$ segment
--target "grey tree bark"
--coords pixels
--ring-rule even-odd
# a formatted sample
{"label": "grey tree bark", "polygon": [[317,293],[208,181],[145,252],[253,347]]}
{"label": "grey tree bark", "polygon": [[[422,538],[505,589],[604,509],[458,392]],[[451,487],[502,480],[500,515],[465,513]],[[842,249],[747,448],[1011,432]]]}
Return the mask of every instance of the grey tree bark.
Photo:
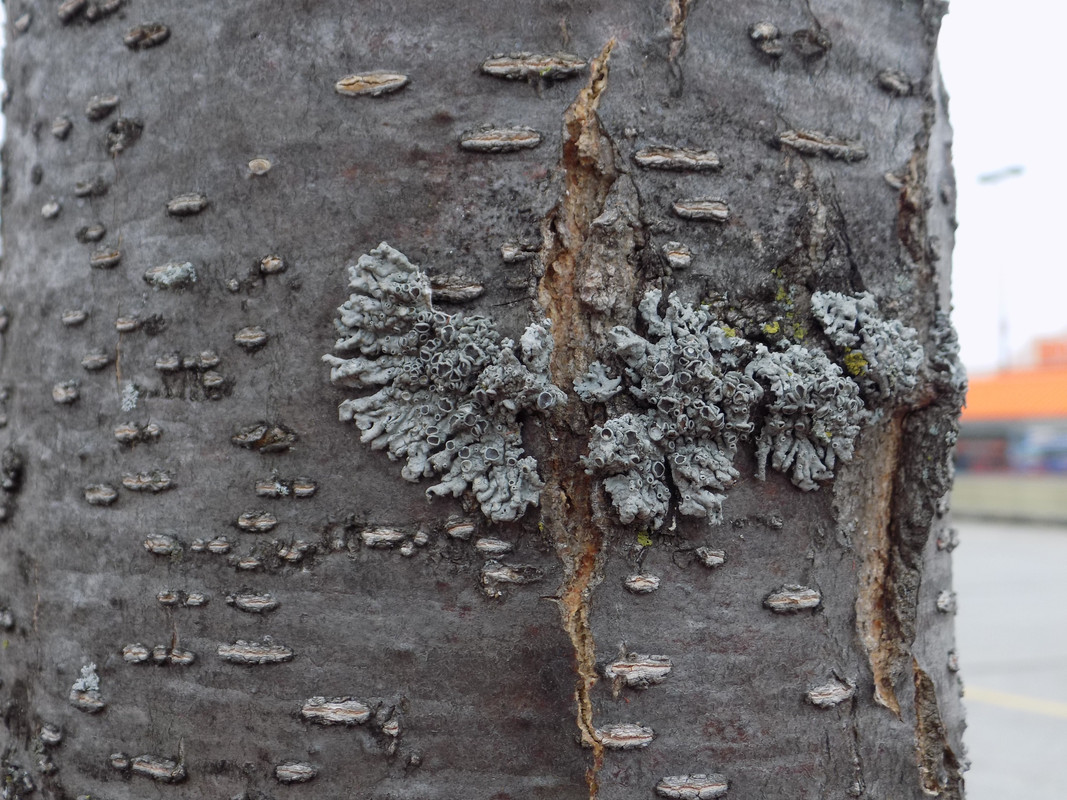
{"label": "grey tree bark", "polygon": [[3,205],[3,522],[0,528],[0,742],[4,798],[144,797],[711,798],[962,797],[962,717],[951,630],[949,458],[963,386],[947,316],[953,201],[948,128],[933,48],[944,4],[935,0],[779,2],[337,2],[67,0],[62,5],[10,2]]}

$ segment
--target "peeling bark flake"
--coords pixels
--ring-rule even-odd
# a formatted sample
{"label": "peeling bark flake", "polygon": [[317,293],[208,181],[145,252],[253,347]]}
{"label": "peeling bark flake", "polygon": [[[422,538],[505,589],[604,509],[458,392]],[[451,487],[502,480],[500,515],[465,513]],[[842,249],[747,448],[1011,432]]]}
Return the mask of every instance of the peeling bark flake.
{"label": "peeling bark flake", "polygon": [[494,128],[488,127],[462,134],[459,142],[462,149],[474,152],[489,153],[508,153],[536,147],[541,143],[542,138],[540,133],[528,127],[502,128]]}
{"label": "peeling bark flake", "polygon": [[778,27],[769,22],[761,21],[751,25],[749,29],[749,36],[754,46],[757,50],[773,59],[781,57],[784,52],[784,45],[781,40],[781,33]]}
{"label": "peeling bark flake", "polygon": [[88,504],[98,506],[108,506],[114,503],[118,497],[118,492],[115,487],[107,484],[92,484],[84,488],[84,498]]}
{"label": "peeling bark flake", "polygon": [[946,614],[954,614],[957,609],[957,603],[955,593],[949,590],[943,590],[938,594],[935,604],[938,612]]}
{"label": "peeling bark flake", "polygon": [[100,197],[106,195],[110,187],[107,181],[102,176],[98,176],[88,181],[80,181],[75,183],[74,190],[75,197],[83,198],[88,197]]}
{"label": "peeling bark flake", "polygon": [[504,540],[490,537],[484,537],[479,539],[475,542],[474,546],[479,555],[489,558],[491,558],[511,552],[514,548],[513,544]]}
{"label": "peeling bark flake", "polygon": [[462,303],[478,298],[484,293],[485,289],[483,284],[472,281],[456,276],[436,276],[431,278],[431,286],[434,300],[453,303]]}
{"label": "peeling bark flake", "polygon": [[329,699],[320,696],[307,699],[301,709],[301,716],[307,721],[324,726],[337,725],[351,726],[364,724],[370,719],[372,711],[371,707],[365,703],[352,697],[346,697]]}
{"label": "peeling bark flake", "polygon": [[318,773],[318,769],[309,763],[303,762],[285,762],[276,766],[274,775],[277,781],[284,784],[301,783],[307,782],[315,778]]}
{"label": "peeling bark flake", "polygon": [[691,266],[693,257],[692,251],[687,245],[674,241],[665,243],[662,247],[662,252],[667,262],[668,266],[674,269],[685,269]]}
{"label": "peeling bark flake", "polygon": [[257,157],[252,159],[248,162],[247,167],[250,176],[264,176],[271,170],[272,164],[270,160],[261,157]]}
{"label": "peeling bark flake", "polygon": [[680,147],[653,146],[640,149],[634,153],[633,160],[640,166],[647,169],[656,169],[678,171],[717,171],[723,166],[717,154],[709,150],[699,150]]}
{"label": "peeling bark flake", "polygon": [[378,549],[386,549],[395,547],[402,543],[407,537],[405,533],[392,529],[381,528],[364,530],[359,534],[362,542],[366,547]]}
{"label": "peeling bark flake", "polygon": [[189,262],[170,262],[165,264],[149,268],[144,274],[144,281],[155,289],[180,290],[192,286],[197,280],[197,274],[193,265]]}
{"label": "peeling bark flake", "polygon": [[103,351],[94,351],[87,354],[82,358],[80,363],[83,368],[91,372],[99,371],[107,367],[112,361],[110,354]]}
{"label": "peeling bark flake", "polygon": [[59,116],[54,119],[51,125],[51,132],[54,137],[61,141],[66,140],[73,126],[73,124],[69,117],[65,116]]}
{"label": "peeling bark flake", "polygon": [[260,274],[265,275],[269,275],[278,274],[286,270],[287,264],[281,256],[274,254],[269,254],[260,259],[258,267]]}
{"label": "peeling bark flake", "polygon": [[79,388],[79,384],[77,380],[72,380],[54,384],[52,391],[52,397],[54,402],[58,405],[70,405],[74,403],[78,400],[80,395]]}
{"label": "peeling bark flake", "polygon": [[125,151],[139,140],[143,132],[144,126],[139,120],[122,117],[111,124],[108,129],[105,140],[107,150],[110,155],[115,156]]}
{"label": "peeling bark flake", "polygon": [[87,0],[65,0],[57,7],[57,15],[64,24],[69,22],[84,10]]}
{"label": "peeling bark flake", "polygon": [[40,742],[47,747],[54,747],[60,744],[63,739],[63,733],[62,729],[53,725],[46,724],[42,725],[38,735]]}
{"label": "peeling bark flake", "polygon": [[257,451],[261,453],[281,453],[289,451],[298,439],[295,433],[284,425],[265,422],[260,422],[240,428],[231,438],[231,442],[236,446]]}
{"label": "peeling bark flake", "polygon": [[166,203],[166,210],[169,215],[179,217],[195,215],[207,208],[208,204],[208,200],[203,194],[195,193],[188,193],[175,196]]}
{"label": "peeling bark flake", "polygon": [[720,199],[708,198],[681,199],[673,203],[674,213],[682,219],[697,221],[727,222],[730,212],[728,204]]}
{"label": "peeling bark flake", "polygon": [[279,602],[269,593],[240,592],[231,594],[226,597],[226,603],[243,612],[255,614],[260,614],[272,611],[279,607]]}
{"label": "peeling bark flake", "polygon": [[764,606],[769,609],[778,613],[789,613],[807,609],[817,608],[821,602],[821,595],[813,588],[791,584],[785,585],[768,595],[764,600]]}
{"label": "peeling bark flake", "polygon": [[831,136],[821,132],[805,130],[789,130],[779,134],[778,139],[780,144],[791,148],[804,155],[821,156],[832,159],[853,162],[867,158],[867,152],[860,142]]}
{"label": "peeling bark flake", "polygon": [[706,547],[698,547],[695,552],[701,564],[710,569],[723,565],[725,562],[725,552],[721,550],[716,550]]}
{"label": "peeling bark flake", "polygon": [[484,593],[491,598],[499,598],[504,595],[500,585],[524,585],[537,582],[543,579],[544,573],[540,568],[530,565],[510,565],[494,560],[488,560],[483,566],[481,572],[481,581]]}
{"label": "peeling bark flake", "polygon": [[247,665],[260,665],[290,662],[294,656],[293,650],[284,646],[267,643],[248,642],[243,640],[239,640],[232,644],[220,644],[217,649],[217,653],[220,658],[231,663]]}
{"label": "peeling bark flake", "polygon": [[[292,492],[294,497],[306,499],[312,497],[316,494],[318,487],[315,482],[307,478],[295,478],[292,483]],[[416,544],[420,544],[419,539],[419,534],[416,534],[415,540]]]}
{"label": "peeling bark flake", "polygon": [[182,548],[181,544],[177,538],[171,535],[165,534],[150,534],[144,539],[143,544],[145,550],[155,555],[174,555],[180,552]]}
{"label": "peeling bark flake", "polygon": [[92,24],[113,14],[120,10],[124,4],[125,0],[90,0],[85,9],[85,19]]}
{"label": "peeling bark flake", "polygon": [[398,91],[406,86],[409,81],[408,76],[399,73],[383,72],[374,72],[347,76],[337,81],[334,86],[336,93],[347,96],[364,96],[377,97],[390,93]]}
{"label": "peeling bark flake", "polygon": [[75,327],[81,325],[88,317],[88,313],[83,309],[69,309],[61,313],[61,321],[64,326],[69,327]]}
{"label": "peeling bark flake", "polygon": [[130,491],[158,493],[174,487],[173,477],[169,472],[162,470],[153,470],[147,472],[132,474],[123,474],[122,479],[122,486]]}
{"label": "peeling bark flake", "polygon": [[132,643],[124,646],[122,650],[122,657],[125,662],[133,664],[147,662],[151,657],[151,650],[146,646],[140,643]]}
{"label": "peeling bark flake", "polygon": [[265,330],[259,326],[249,326],[239,330],[234,335],[234,342],[239,346],[249,352],[253,352],[261,348],[267,343],[269,336]]}
{"label": "peeling bark flake", "polygon": [[157,441],[162,434],[162,429],[157,423],[148,423],[144,425],[133,423],[120,423],[113,431],[114,438],[120,443],[126,445],[131,445]]}
{"label": "peeling bark flake", "polygon": [[701,773],[678,776],[664,777],[655,787],[657,794],[663,797],[681,800],[707,800],[720,797],[726,794],[728,787],[728,780],[722,774],[705,774]]}
{"label": "peeling bark flake", "polygon": [[219,536],[209,540],[201,538],[196,538],[191,542],[190,549],[194,552],[200,553],[205,552],[217,555],[223,555],[229,552],[233,545],[228,538],[224,536]]}
{"label": "peeling bark flake", "polygon": [[627,590],[635,594],[646,594],[654,592],[658,590],[662,580],[657,576],[645,573],[629,575],[624,580],[624,585]]}
{"label": "peeling bark flake", "polygon": [[510,55],[496,55],[483,62],[481,68],[483,73],[495,77],[513,80],[534,79],[555,80],[573,77],[586,67],[587,62],[579,57],[563,53],[551,55],[528,53],[518,53]]}
{"label": "peeling bark flake", "polygon": [[72,685],[68,697],[69,702],[77,709],[91,714],[97,713],[105,708],[100,689],[100,680],[96,672],[96,663],[90,663],[82,667],[79,676]]}
{"label": "peeling bark flake", "polygon": [[236,519],[236,525],[240,530],[253,533],[262,533],[270,531],[278,525],[278,519],[274,514],[264,511],[252,511],[243,513]]}
{"label": "peeling bark flake", "polygon": [[445,531],[449,537],[463,541],[469,540],[475,532],[476,528],[475,524],[471,521],[465,520],[451,520],[446,524]]}
{"label": "peeling bark flake", "polygon": [[613,682],[616,695],[621,684],[638,689],[644,689],[663,682],[672,670],[673,664],[670,658],[664,655],[651,655],[632,653],[627,653],[604,667],[604,676]]}
{"label": "peeling bark flake", "polygon": [[137,26],[127,31],[123,38],[123,42],[128,49],[135,50],[145,50],[165,43],[170,37],[171,32],[168,26],[161,23],[150,23]]}
{"label": "peeling bark flake", "polygon": [[173,648],[166,645],[157,645],[151,649],[140,643],[133,643],[123,646],[122,653],[123,660],[127,663],[134,664],[146,663],[150,660],[160,666],[174,665],[179,666],[188,666],[194,663],[196,659],[195,653],[190,651],[177,648]]}
{"label": "peeling bark flake", "polygon": [[831,708],[851,699],[855,694],[855,681],[847,681],[836,679],[830,683],[814,687],[806,693],[807,701],[819,708]]}
{"label": "peeling bark flake", "polygon": [[178,783],[184,781],[187,776],[185,766],[181,761],[160,756],[145,754],[130,758],[122,753],[111,754],[110,761],[112,767],[118,770],[143,776],[162,783]]}
{"label": "peeling bark flake", "polygon": [[910,77],[902,71],[894,69],[884,69],[877,74],[877,81],[880,88],[895,97],[906,97],[911,95],[914,90],[914,83]]}
{"label": "peeling bark flake", "polygon": [[119,103],[119,99],[117,95],[97,95],[90,98],[85,110],[85,114],[88,120],[93,121],[99,121],[104,119],[112,113],[117,107]]}
{"label": "peeling bark flake", "polygon": [[605,748],[623,750],[645,748],[654,740],[654,731],[650,728],[638,724],[628,723],[620,723],[596,729],[595,734]]}

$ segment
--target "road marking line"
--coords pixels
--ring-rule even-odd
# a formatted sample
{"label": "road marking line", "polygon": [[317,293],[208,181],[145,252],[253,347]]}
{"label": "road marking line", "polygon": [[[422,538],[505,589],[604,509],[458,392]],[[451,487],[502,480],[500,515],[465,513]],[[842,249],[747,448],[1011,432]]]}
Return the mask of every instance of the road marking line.
{"label": "road marking line", "polygon": [[964,697],[969,701],[988,704],[1010,709],[1067,719],[1067,703],[1060,702],[1002,692],[973,686],[966,686],[964,692]]}

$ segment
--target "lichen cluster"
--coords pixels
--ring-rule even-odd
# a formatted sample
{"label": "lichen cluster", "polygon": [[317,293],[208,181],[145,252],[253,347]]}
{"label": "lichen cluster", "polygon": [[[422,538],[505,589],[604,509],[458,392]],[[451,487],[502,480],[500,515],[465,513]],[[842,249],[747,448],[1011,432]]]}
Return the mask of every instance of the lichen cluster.
{"label": "lichen cluster", "polygon": [[840,367],[832,363],[821,351],[793,344],[783,351],[771,351],[762,345],[756,345],[756,355],[746,368],[747,375],[758,380],[766,389],[767,404],[756,446],[757,477],[764,480],[768,461],[774,470],[788,474],[794,485],[806,491],[817,489],[820,483],[831,480],[837,460],[850,462],[864,409],[856,384],[844,376]]}
{"label": "lichen cluster", "polygon": [[898,320],[887,320],[882,316],[872,295],[867,292],[851,296],[835,292],[818,292],[812,295],[812,312],[833,344],[843,352],[843,360],[850,374],[860,385],[866,398],[873,403],[904,402],[912,396],[918,384],[918,376],[924,362],[924,352],[915,330],[904,325]]}
{"label": "lichen cluster", "polygon": [[[613,379],[604,363],[596,362],[576,384],[576,392],[586,402],[609,402],[609,420],[593,430],[585,468],[602,479],[621,520],[662,526],[675,488],[678,513],[721,521],[724,492],[740,477],[734,462],[741,441],[753,435],[756,442],[756,476],[765,479],[767,466],[788,475],[794,484],[807,492],[832,479],[837,462],[850,461],[865,409],[856,384],[820,350],[794,344],[773,350],[750,342],[702,308],[687,307],[672,293],[661,315],[662,292],[650,290],[639,307],[645,337],[619,326],[611,331],[615,359],[621,366],[621,376]],[[890,354],[878,352],[884,364],[890,361]],[[626,404],[614,399],[625,391]]]}
{"label": "lichen cluster", "polygon": [[740,441],[754,431],[752,413],[764,390],[741,370],[745,343],[714,320],[704,309],[687,307],[673,293],[667,300],[665,313],[659,311],[663,293],[657,290],[648,292],[638,308],[648,336],[642,336],[620,325],[611,331],[615,357],[622,369],[620,378],[610,379],[603,364],[596,362],[575,386],[582,399],[604,402],[624,389],[633,406],[592,429],[589,454],[583,461],[588,472],[600,476],[623,523],[638,521],[659,528],[666,517],[671,497],[670,482],[677,489],[679,513],[720,520],[724,491],[740,477],[733,463]]}
{"label": "lichen cluster", "polygon": [[[871,294],[814,293],[812,311],[835,349],[836,364],[819,346],[771,340],[778,329],[763,328],[767,343],[749,341],[703,306],[691,306],[657,289],[647,292],[639,305],[639,332],[620,325],[610,330],[608,350],[573,383],[579,401],[604,406],[608,418],[592,429],[583,468],[602,482],[621,521],[660,529],[673,505],[680,514],[721,522],[725,491],[741,477],[734,460],[744,439],[755,441],[756,478],[765,479],[767,467],[787,475],[796,487],[809,492],[832,479],[837,464],[851,460],[860,426],[869,414],[913,400],[925,358],[915,330],[882,317]],[[430,279],[398,251],[384,243],[349,267],[351,297],[339,308],[337,355],[326,355],[334,384],[370,391],[340,403],[340,419],[357,423],[362,441],[404,463],[401,473],[406,480],[438,479],[426,492],[430,496],[473,494],[488,520],[513,521],[538,501],[543,484],[533,458],[524,454],[519,417],[566,403],[566,395],[548,379],[553,342],[547,321],[530,325],[517,343],[498,333],[491,320],[477,315],[450,315],[434,308]]]}
{"label": "lichen cluster", "polygon": [[450,315],[434,308],[429,278],[400,252],[383,243],[349,267],[351,297],[339,308],[337,352],[348,357],[324,356],[336,385],[376,391],[343,401],[338,408],[341,420],[354,422],[361,431],[361,441],[376,449],[386,449],[391,458],[405,461],[401,476],[410,481],[439,477],[426,494],[459,496],[469,489],[490,521],[511,521],[521,516],[529,505],[537,503],[542,485],[534,458],[524,455],[518,418],[527,410],[546,410],[565,401],[565,394],[546,377],[553,344],[546,322],[528,326],[518,345],[498,332],[489,319],[474,315]]}

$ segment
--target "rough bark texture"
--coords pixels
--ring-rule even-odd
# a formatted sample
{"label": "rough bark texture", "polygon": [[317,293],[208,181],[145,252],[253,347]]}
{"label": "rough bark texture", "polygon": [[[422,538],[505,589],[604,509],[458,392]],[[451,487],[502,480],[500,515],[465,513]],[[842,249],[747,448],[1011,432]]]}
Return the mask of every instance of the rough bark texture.
{"label": "rough bark texture", "polygon": [[[946,317],[953,203],[947,119],[933,51],[943,5],[937,1],[472,3],[116,2],[69,2],[60,7],[10,3],[3,206],[3,511],[0,527],[0,760],[3,797],[180,797],[553,798],[712,797],[720,774],[731,798],[962,797],[962,713],[953,668],[947,491],[962,382]],[[572,386],[596,360],[607,362],[615,325],[647,333],[636,307],[651,289],[717,316],[721,335],[827,355],[858,382],[866,406],[854,458],[806,492],[774,469],[761,481],[753,440],[741,442],[720,520],[679,515],[676,484],[663,527],[621,522],[598,476],[583,469],[591,431],[618,411],[609,401],[583,402]],[[514,522],[489,523],[470,496],[432,500],[336,414],[351,392],[332,386],[321,357],[334,348],[336,308],[348,297],[346,267],[384,239],[432,276],[437,308],[479,312],[516,340],[530,322],[548,319],[555,344],[549,375],[568,403],[521,417],[524,441],[544,483],[539,505]],[[893,394],[862,383],[868,366],[819,326],[814,295],[872,296],[883,316],[912,329],[925,354],[912,391]],[[632,654],[669,656],[671,672],[641,690],[605,667]],[[716,152],[720,170],[680,163],[648,169],[636,155],[651,146]],[[815,608],[777,614],[771,594],[796,584],[819,593]],[[638,722],[656,737],[644,748],[616,749],[611,725]],[[636,595],[624,582],[636,573],[658,576],[659,590]],[[669,775],[709,786],[670,796]],[[725,564],[708,568],[698,547],[724,551]],[[496,579],[486,561],[514,568],[518,582]],[[511,553],[492,555],[482,536],[511,543]]]}

